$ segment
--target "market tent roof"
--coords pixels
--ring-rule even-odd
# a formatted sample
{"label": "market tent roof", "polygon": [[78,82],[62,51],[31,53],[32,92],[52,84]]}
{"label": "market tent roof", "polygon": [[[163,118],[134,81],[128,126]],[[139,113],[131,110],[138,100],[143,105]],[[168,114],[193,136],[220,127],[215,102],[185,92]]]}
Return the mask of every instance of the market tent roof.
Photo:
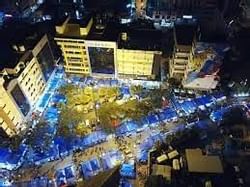
{"label": "market tent roof", "polygon": [[158,117],[157,119],[157,115],[151,115],[147,116],[147,118],[149,122],[149,124],[153,124],[159,122]]}
{"label": "market tent roof", "polygon": [[83,140],[85,146],[92,146],[96,144],[106,140],[107,134],[103,131],[96,131],[94,132],[93,132],[90,134],[84,137]]}
{"label": "market tent roof", "polygon": [[121,176],[124,177],[129,177],[134,178],[136,176],[134,164],[129,164],[126,163],[122,164],[120,171]]}
{"label": "market tent roof", "polygon": [[124,86],[120,88],[120,91],[122,95],[130,95],[130,90],[128,86]]}
{"label": "market tent roof", "polygon": [[85,179],[89,179],[91,177],[96,175],[101,171],[102,171],[101,165],[99,159],[97,158],[93,158],[93,159],[86,161],[82,163],[81,164],[82,173],[83,173]]}
{"label": "market tent roof", "polygon": [[102,165],[104,170],[107,170],[112,168],[118,165],[122,162],[123,158],[123,157],[120,151],[114,150],[115,151],[110,151],[106,153],[106,154],[102,156],[101,161],[102,159]]}
{"label": "market tent roof", "polygon": [[5,148],[1,148],[0,151],[0,162],[3,163],[7,161],[9,156],[11,155],[11,151]]}
{"label": "market tent roof", "polygon": [[186,154],[186,158],[189,172],[200,173],[208,173],[221,174],[223,173],[223,169],[221,161],[219,157],[220,156],[211,156],[203,155],[201,149],[187,149],[185,150]]}
{"label": "market tent roof", "polygon": [[13,164],[17,164],[25,152],[26,150],[26,146],[24,145],[20,145],[17,151],[11,151],[10,149],[4,148],[0,148],[0,163],[3,163],[8,164],[6,163]]}
{"label": "market tent roof", "polygon": [[34,152],[33,156],[33,160],[36,162],[43,162],[41,161],[52,159],[57,157],[58,155],[58,153],[57,148],[56,150],[54,146],[51,146],[47,151],[43,152],[37,152],[39,151]]}
{"label": "market tent roof", "polygon": [[67,167],[63,170],[65,170],[65,174],[67,180],[68,179],[75,177],[74,168],[73,166],[68,166],[70,167]]}
{"label": "market tent roof", "polygon": [[[53,182],[51,181],[46,177],[41,177],[34,179],[30,181],[24,181],[15,183],[10,186],[14,187],[18,187],[22,186],[29,187],[34,187],[32,186],[36,187],[39,186],[37,187],[44,186],[49,187],[53,187],[55,186]],[[1,182],[0,184],[1,186]]]}
{"label": "market tent roof", "polygon": [[138,127],[138,125],[136,121],[130,120],[128,121],[126,121],[121,124],[120,125],[120,126],[116,128],[116,134],[119,135],[125,134],[125,133],[133,131],[137,129]]}

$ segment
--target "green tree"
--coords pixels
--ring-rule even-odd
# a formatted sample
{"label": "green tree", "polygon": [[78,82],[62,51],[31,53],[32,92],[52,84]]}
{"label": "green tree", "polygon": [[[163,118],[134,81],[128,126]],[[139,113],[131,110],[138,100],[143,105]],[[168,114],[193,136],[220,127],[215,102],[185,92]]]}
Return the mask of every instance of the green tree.
{"label": "green tree", "polygon": [[[43,120],[40,120],[36,125],[32,132],[28,135],[25,143],[33,149],[45,150],[48,150],[53,138],[51,135],[52,134],[47,134],[47,129],[50,128],[49,125],[49,123]],[[38,137],[40,138],[38,142]]]}
{"label": "green tree", "polygon": [[60,112],[59,121],[58,134],[62,136],[68,137],[69,136],[74,136],[76,133],[78,128],[80,128],[77,125],[82,122],[84,121],[83,116],[84,115],[83,111],[79,111],[75,108],[77,107],[71,107],[67,105],[61,105]]}
{"label": "green tree", "polygon": [[15,135],[13,138],[12,136],[8,142],[10,143],[7,145],[11,150],[15,151],[18,150],[19,147],[23,139],[24,138],[19,135]]}
{"label": "green tree", "polygon": [[77,89],[77,87],[75,85],[71,84],[67,84],[65,85],[60,87],[59,89],[59,93],[60,93],[67,96],[68,95],[74,93]]}
{"label": "green tree", "polygon": [[172,77],[168,79],[169,88],[170,87],[179,87],[181,84],[181,82],[175,78]]}
{"label": "green tree", "polygon": [[143,90],[143,87],[140,85],[132,85],[130,88],[130,90],[132,94],[132,95],[136,95],[140,94]]}

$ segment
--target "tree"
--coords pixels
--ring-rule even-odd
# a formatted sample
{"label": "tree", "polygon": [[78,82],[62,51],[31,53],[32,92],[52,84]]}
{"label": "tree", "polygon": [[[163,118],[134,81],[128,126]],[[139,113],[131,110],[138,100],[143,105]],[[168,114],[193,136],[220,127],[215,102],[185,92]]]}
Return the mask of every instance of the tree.
{"label": "tree", "polygon": [[224,114],[223,116],[223,120],[222,125],[226,126],[230,126],[238,124],[243,124],[241,123],[245,124],[247,120],[246,121],[246,117],[244,112],[241,107],[237,107],[233,108],[229,111]]}
{"label": "tree", "polygon": [[60,93],[66,96],[66,95],[71,94],[75,92],[77,88],[75,85],[71,84],[67,84],[65,85],[60,87],[59,89],[59,93]]}
{"label": "tree", "polygon": [[138,95],[143,91],[143,87],[140,85],[132,85],[130,89],[130,90],[133,96],[134,95]]}
{"label": "tree", "polygon": [[48,150],[53,138],[54,137],[50,136],[52,135],[47,133],[49,128],[50,128],[49,123],[43,120],[40,120],[36,125],[32,132],[28,135],[25,143],[30,147],[35,150],[44,151],[44,150]]}
{"label": "tree", "polygon": [[181,83],[181,82],[175,78],[172,77],[168,79],[168,83],[170,87],[179,87]]}
{"label": "tree", "polygon": [[[84,121],[83,116],[84,115],[83,111],[80,110],[80,111],[75,108],[68,105],[61,105],[60,112],[59,123],[58,130],[58,134],[62,136],[68,137],[73,136],[76,134],[77,130],[79,130],[80,126],[77,126]],[[82,135],[83,135],[83,133],[79,133]]]}
{"label": "tree", "polygon": [[13,136],[15,137],[11,137],[9,142],[8,147],[13,151],[19,150],[18,149],[20,146],[23,139],[24,138],[18,135]]}

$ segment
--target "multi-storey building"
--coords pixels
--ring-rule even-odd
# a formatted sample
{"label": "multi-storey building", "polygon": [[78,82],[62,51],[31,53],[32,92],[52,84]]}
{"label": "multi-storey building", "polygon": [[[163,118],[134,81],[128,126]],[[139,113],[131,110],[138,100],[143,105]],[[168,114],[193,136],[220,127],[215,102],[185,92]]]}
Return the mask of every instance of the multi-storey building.
{"label": "multi-storey building", "polygon": [[[5,133],[9,136],[15,135],[26,128],[25,120],[31,110],[32,110],[40,96],[43,92],[47,82],[54,68],[54,60],[47,36],[45,35],[37,41],[37,37],[30,39],[25,37],[24,41],[18,41],[18,43],[12,43],[12,46],[4,46],[3,50],[5,50],[0,56],[1,65],[0,69],[0,126]],[[12,56],[13,58],[8,58]],[[7,56],[4,54],[7,53]]]}
{"label": "multi-storey building", "polygon": [[91,17],[87,17],[86,19],[79,20],[75,19],[71,19],[68,17],[67,19],[57,26],[56,25],[56,30],[57,34],[55,38],[55,39],[61,50],[64,58],[64,68],[66,73],[89,75],[90,73],[90,69],[89,62],[87,54],[86,45],[84,40],[89,32],[91,27],[93,23],[93,21]]}
{"label": "multi-storey building", "polygon": [[[64,56],[64,65],[66,73],[74,74],[119,78],[125,78],[147,79],[154,80],[159,72],[159,68],[161,51],[161,31],[149,30],[143,30],[135,31],[130,29],[126,30],[123,29],[120,24],[114,22],[104,23],[95,21],[95,23],[92,18],[88,17],[84,20],[66,19],[63,23],[56,27],[57,35],[55,38],[62,51],[62,55]],[[86,24],[79,24],[83,22]],[[135,38],[135,32],[137,33]]]}
{"label": "multi-storey building", "polygon": [[135,31],[130,31],[121,33],[121,38],[118,43],[117,54],[117,69],[119,78],[128,78],[139,79],[154,80],[158,74],[160,66],[160,61],[162,52],[161,51],[161,32],[146,30],[139,30]]}
{"label": "multi-storey building", "polygon": [[174,33],[175,44],[174,47],[173,56],[171,60],[169,69],[170,71],[170,77],[173,77],[177,79],[182,80],[186,77],[186,73],[188,70],[190,61],[192,60],[193,56],[193,50],[195,46],[196,41],[196,37],[197,27],[196,23],[191,23],[186,22],[179,24],[175,24]]}

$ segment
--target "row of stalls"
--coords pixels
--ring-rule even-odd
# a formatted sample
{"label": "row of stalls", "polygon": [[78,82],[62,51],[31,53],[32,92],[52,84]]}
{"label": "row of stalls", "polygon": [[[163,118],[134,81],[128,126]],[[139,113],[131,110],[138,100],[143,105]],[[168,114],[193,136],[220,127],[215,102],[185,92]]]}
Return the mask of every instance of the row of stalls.
{"label": "row of stalls", "polygon": [[82,174],[85,179],[88,179],[94,176],[103,171],[106,171],[113,168],[118,165],[119,165],[124,162],[124,157],[122,153],[120,151],[116,150],[111,150],[98,157],[96,157],[89,160],[85,161],[81,163],[81,170]]}
{"label": "row of stalls", "polygon": [[221,93],[213,93],[215,94],[201,96],[191,99],[182,100],[178,100],[174,98],[172,99],[172,103],[176,110],[177,111],[181,111],[182,113],[182,115],[189,115],[193,113],[197,110],[199,109],[201,110],[205,110],[207,106],[208,107],[209,107],[217,102],[220,102],[226,99],[226,97]]}
{"label": "row of stalls", "polygon": [[2,169],[13,170],[21,166],[22,163],[24,159],[24,157],[27,151],[27,146],[23,145],[22,145],[15,151],[10,150],[12,149],[4,148],[0,148],[0,168]]}
{"label": "row of stalls", "polygon": [[89,85],[106,86],[110,86],[115,87],[113,86],[118,86],[119,83],[118,80],[114,79],[96,79],[92,77],[80,77],[74,76],[69,78],[69,82],[71,82],[78,85],[82,86],[87,85],[87,86]]}

